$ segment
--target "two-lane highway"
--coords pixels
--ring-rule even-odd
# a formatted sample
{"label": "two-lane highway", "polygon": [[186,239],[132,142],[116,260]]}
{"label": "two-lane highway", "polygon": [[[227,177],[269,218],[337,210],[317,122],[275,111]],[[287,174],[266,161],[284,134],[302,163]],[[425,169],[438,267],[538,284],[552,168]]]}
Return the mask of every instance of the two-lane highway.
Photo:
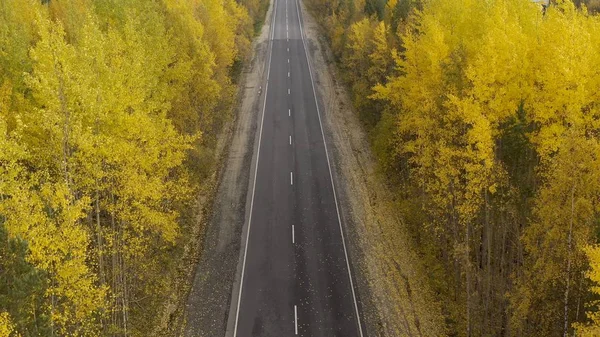
{"label": "two-lane highway", "polygon": [[241,261],[240,288],[235,291],[231,309],[235,319],[232,335],[236,337],[280,337],[289,336],[334,337],[363,337],[362,327],[348,259],[321,119],[303,33],[301,14],[298,0],[275,0],[273,5],[264,104],[261,114],[258,147],[255,152],[254,178],[252,187]]}

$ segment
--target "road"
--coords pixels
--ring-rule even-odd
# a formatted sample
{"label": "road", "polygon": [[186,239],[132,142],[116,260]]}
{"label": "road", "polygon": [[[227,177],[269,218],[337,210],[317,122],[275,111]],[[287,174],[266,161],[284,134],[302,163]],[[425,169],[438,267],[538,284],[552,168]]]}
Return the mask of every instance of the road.
{"label": "road", "polygon": [[240,288],[234,291],[231,310],[236,312],[232,336],[237,337],[259,336],[264,337],[304,336],[319,337],[363,337],[362,326],[342,229],[328,154],[321,122],[321,118],[305,44],[298,0],[273,0],[270,49],[268,58],[266,81],[263,85],[264,104],[261,114],[258,147],[254,152],[255,160],[248,218],[243,236]]}

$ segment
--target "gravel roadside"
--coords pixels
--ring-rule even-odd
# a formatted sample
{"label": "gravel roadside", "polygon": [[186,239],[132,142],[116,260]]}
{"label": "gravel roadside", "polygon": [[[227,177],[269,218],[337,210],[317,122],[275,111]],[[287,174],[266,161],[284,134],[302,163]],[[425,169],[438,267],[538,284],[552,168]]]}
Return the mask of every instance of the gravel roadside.
{"label": "gravel roadside", "polygon": [[184,337],[211,337],[224,336],[230,307],[231,293],[236,286],[235,282],[240,250],[240,239],[245,220],[246,202],[250,180],[250,171],[258,121],[260,94],[260,84],[265,75],[265,60],[267,56],[268,34],[270,28],[272,5],[266,15],[266,20],[260,35],[254,39],[252,59],[244,69],[240,85],[238,110],[219,141],[224,147],[223,163],[219,171],[218,187],[214,201],[211,218],[206,227],[200,261],[197,266],[193,283],[187,302],[184,315],[185,320]]}

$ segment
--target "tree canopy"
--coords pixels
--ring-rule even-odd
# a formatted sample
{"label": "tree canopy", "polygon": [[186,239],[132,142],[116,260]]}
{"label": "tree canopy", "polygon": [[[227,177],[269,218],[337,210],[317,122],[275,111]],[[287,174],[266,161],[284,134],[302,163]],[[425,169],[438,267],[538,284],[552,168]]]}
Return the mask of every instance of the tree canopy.
{"label": "tree canopy", "polygon": [[229,116],[235,93],[236,63],[244,62],[250,51],[254,20],[262,20],[266,1],[252,0],[252,17],[245,6],[233,0],[151,0],[126,0],[13,1],[0,0],[0,239],[0,336],[146,336],[159,322],[176,275],[176,269],[186,236],[194,222],[182,216],[195,213],[194,197],[215,168],[211,158],[216,136],[223,121]]}

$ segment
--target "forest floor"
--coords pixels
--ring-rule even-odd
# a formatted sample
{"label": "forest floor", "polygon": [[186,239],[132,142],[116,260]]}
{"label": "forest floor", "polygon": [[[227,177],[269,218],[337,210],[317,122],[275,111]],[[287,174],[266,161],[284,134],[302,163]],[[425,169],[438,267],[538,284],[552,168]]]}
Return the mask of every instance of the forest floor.
{"label": "forest floor", "polygon": [[394,210],[393,194],[377,172],[377,162],[371,151],[367,134],[352,106],[350,97],[336,67],[333,55],[317,23],[303,4],[302,8],[310,60],[316,75],[315,84],[323,111],[323,121],[328,144],[333,153],[334,180],[340,197],[340,207],[344,224],[359,297],[362,304],[363,321],[368,336],[442,336],[446,335],[440,306],[430,288],[421,259],[416,253],[412,240],[398,212]]}

